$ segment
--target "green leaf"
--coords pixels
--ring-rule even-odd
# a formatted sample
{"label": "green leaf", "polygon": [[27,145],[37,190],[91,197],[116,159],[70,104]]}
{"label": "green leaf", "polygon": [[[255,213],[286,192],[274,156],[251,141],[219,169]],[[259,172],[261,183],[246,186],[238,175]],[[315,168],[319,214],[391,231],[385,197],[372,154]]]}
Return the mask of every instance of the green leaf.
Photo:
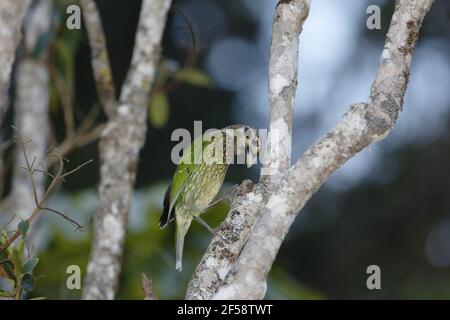
{"label": "green leaf", "polygon": [[5,230],[1,230],[1,233],[0,242],[2,245],[7,242],[8,238],[8,236]]}
{"label": "green leaf", "polygon": [[169,119],[170,107],[168,98],[165,93],[155,93],[150,100],[148,114],[149,112],[149,123],[156,128],[160,128],[164,127],[167,123]]}
{"label": "green leaf", "polygon": [[35,284],[34,278],[32,274],[28,273],[26,273],[22,276],[22,280],[20,281],[20,285],[24,291],[30,292],[34,290]]}
{"label": "green leaf", "polygon": [[24,250],[25,246],[25,240],[23,237],[19,242],[17,246],[17,248],[20,254],[23,255]]}
{"label": "green leaf", "polygon": [[0,297],[9,298],[13,298],[14,296],[13,294],[7,291],[1,290],[0,291]]}
{"label": "green leaf", "polygon": [[21,233],[23,237],[25,237],[27,232],[28,232],[29,228],[29,222],[26,220],[22,220],[18,225],[18,229],[20,233]]}
{"label": "green leaf", "polygon": [[30,300],[44,300],[48,298],[45,297],[34,297],[36,298],[27,299]]}
{"label": "green leaf", "polygon": [[0,261],[1,259],[0,265],[6,273],[12,280],[16,280],[16,278],[14,272],[14,265],[10,260],[6,254],[5,252],[0,252]]}
{"label": "green leaf", "polygon": [[23,275],[21,281],[21,288],[26,291],[29,292],[33,291],[35,287],[35,280],[33,276],[31,274],[27,273]]}
{"label": "green leaf", "polygon": [[178,71],[175,75],[175,79],[195,86],[204,87],[211,87],[213,83],[209,76],[204,72],[202,70],[190,68],[188,69],[182,69]]}
{"label": "green leaf", "polygon": [[73,51],[71,47],[67,42],[62,40],[63,39],[59,39],[55,41],[54,47],[55,45],[55,50],[57,57],[61,62],[61,70],[65,79],[71,88],[73,78],[74,64],[74,56]]}
{"label": "green leaf", "polygon": [[17,279],[22,274],[23,266],[23,258],[18,249],[17,248],[13,248],[11,258],[14,265],[15,272]]}
{"label": "green leaf", "polygon": [[59,103],[59,94],[56,88],[54,83],[50,83],[49,88],[49,103],[50,111],[53,115],[54,114],[58,111]]}
{"label": "green leaf", "polygon": [[39,258],[32,258],[25,263],[23,267],[23,273],[30,273],[32,272],[39,262]]}

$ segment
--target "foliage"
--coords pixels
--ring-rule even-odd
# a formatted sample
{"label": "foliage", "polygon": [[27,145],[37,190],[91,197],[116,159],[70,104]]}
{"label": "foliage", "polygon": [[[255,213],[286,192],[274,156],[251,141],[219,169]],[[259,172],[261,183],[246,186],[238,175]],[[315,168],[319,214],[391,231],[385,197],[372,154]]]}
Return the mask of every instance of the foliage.
{"label": "foliage", "polygon": [[157,85],[149,101],[148,108],[149,123],[155,128],[159,129],[165,127],[169,120],[170,116],[170,109],[169,92],[179,84],[185,84],[202,88],[208,88],[212,87],[213,83],[209,76],[202,70],[190,67],[184,67],[174,72],[167,68],[164,63],[162,63],[159,72],[158,77],[156,80]]}
{"label": "foliage", "polygon": [[170,110],[169,100],[166,94],[161,92],[157,92],[153,94],[150,100],[148,110],[149,120],[151,125],[156,128],[162,128],[168,123]]}
{"label": "foliage", "polygon": [[[0,276],[6,277],[10,286],[10,289],[0,289],[0,297],[8,298],[21,299],[23,292],[30,293],[34,291],[36,279],[34,275],[34,270],[39,262],[39,258],[32,258],[30,250],[26,250],[26,243],[29,227],[29,223],[27,220],[23,220],[18,224],[17,229],[21,235],[21,239],[0,252]],[[7,233],[4,230],[0,242],[0,246],[4,246],[8,241]]]}

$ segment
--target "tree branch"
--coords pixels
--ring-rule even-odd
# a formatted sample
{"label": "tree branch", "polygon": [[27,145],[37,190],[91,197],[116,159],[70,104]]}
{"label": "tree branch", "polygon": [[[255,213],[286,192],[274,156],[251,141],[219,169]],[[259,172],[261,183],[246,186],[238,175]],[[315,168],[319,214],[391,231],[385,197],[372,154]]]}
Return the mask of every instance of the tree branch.
{"label": "tree branch", "polygon": [[[59,161],[59,166],[55,174],[51,174],[44,171],[45,174],[52,177],[49,187],[43,193],[41,197],[35,197],[35,207],[31,214],[26,220],[30,225],[38,218],[40,213],[44,210],[50,210],[54,213],[56,213],[77,226],[78,229],[81,226],[65,214],[53,209],[46,208],[45,204],[56,188],[59,183],[64,180],[64,176],[69,175],[64,173],[63,158],[57,152],[52,154],[57,157]],[[22,151],[26,166],[23,168],[27,173],[30,180],[32,192],[36,195],[36,186],[34,180],[34,173],[43,171],[34,168],[35,161],[31,162],[29,160],[25,146],[27,143],[31,143],[31,141],[26,142],[22,140],[19,134],[16,135],[16,143],[21,146]],[[13,235],[4,242],[0,247],[0,252],[4,251],[20,237],[24,235],[18,230],[16,230]],[[71,170],[70,174],[74,173],[84,166],[84,164],[78,166],[76,170]],[[6,225],[10,225],[13,221],[9,221]],[[85,162],[85,164],[89,163],[93,160]]]}
{"label": "tree branch", "polygon": [[113,117],[117,111],[117,103],[112,73],[109,58],[106,41],[99,13],[94,0],[81,0],[80,2],[83,8],[83,15],[88,34],[91,53],[91,58],[97,90],[98,97],[105,112],[109,117]]}
{"label": "tree branch", "polygon": [[[45,61],[46,54],[36,57],[31,56],[28,52],[33,52],[41,36],[51,29],[52,5],[52,0],[39,0],[30,10],[26,18],[26,22],[24,26],[24,46],[26,53],[19,61],[17,69],[17,79],[15,109],[15,125],[23,140],[34,142],[16,146],[15,155],[15,165],[12,186],[11,196],[12,212],[16,217],[12,224],[14,228],[21,219],[27,219],[35,207],[37,200],[43,193],[45,189],[45,176],[37,175],[34,179],[34,183],[30,183],[29,173],[22,168],[30,165],[22,149],[26,148],[26,153],[35,159],[45,162],[49,131],[49,120],[48,116],[49,100],[49,76]],[[33,243],[39,248],[39,219],[30,235]],[[30,192],[33,187],[33,193]]]}
{"label": "tree branch", "polygon": [[266,289],[266,279],[281,245],[298,212],[318,189],[329,175],[340,167],[348,160],[369,145],[385,137],[394,125],[401,110],[409,76],[409,67],[412,55],[424,17],[432,5],[433,0],[398,0],[394,12],[376,78],[373,84],[369,104],[361,103],[352,105],[337,125],[316,144],[310,147],[294,166],[285,173],[271,195],[244,248],[228,276],[225,284],[214,297],[218,299],[260,299],[264,297]]}
{"label": "tree branch", "polygon": [[188,287],[186,299],[211,299],[223,283],[230,269],[247,241],[253,226],[265,204],[271,187],[280,177],[279,173],[287,169],[290,163],[294,101],[297,85],[297,72],[299,37],[303,24],[309,14],[309,1],[301,0],[293,0],[291,1],[280,1],[276,8],[273,25],[273,32],[270,50],[269,73],[270,125],[270,133],[275,132],[278,140],[274,146],[277,152],[271,152],[272,145],[270,142],[268,148],[270,157],[267,165],[263,169],[260,183],[256,185],[250,193],[246,192],[236,198],[220,230],[214,237],[192,277]]}
{"label": "tree branch", "polygon": [[258,183],[255,187],[250,180],[245,180],[239,187],[238,193],[231,206],[231,208],[226,218],[214,236],[196,269],[189,283],[186,295],[186,299],[191,300],[209,300],[215,294],[227,275],[229,270],[239,254],[249,235],[259,212],[263,207],[264,203],[262,185]]}
{"label": "tree branch", "polygon": [[1,42],[0,51],[0,125],[1,125],[4,113],[6,112],[6,103],[9,84],[12,67],[17,47],[22,37],[21,31],[22,21],[29,6],[31,0],[25,0],[21,1],[13,0],[4,0],[0,2],[0,31],[0,44]]}
{"label": "tree branch", "polygon": [[83,299],[113,299],[118,285],[118,278],[120,274],[123,249],[128,217],[136,174],[139,152],[145,141],[147,114],[147,107],[150,91],[157,69],[160,51],[160,44],[167,15],[171,2],[170,0],[143,0],[131,64],[121,93],[119,106],[115,116],[109,120],[102,134],[100,142],[100,182],[98,190],[99,198],[98,208],[94,219],[93,238],[83,293]]}
{"label": "tree branch", "polygon": [[[291,160],[292,134],[292,126],[295,98],[297,86],[299,36],[309,13],[310,0],[294,0],[290,1],[280,1],[276,8],[273,23],[269,60],[269,93],[270,111],[269,115],[270,121],[269,127],[273,140],[269,140],[268,166],[269,172],[265,172],[263,167],[263,175],[268,174],[273,182],[277,181],[278,173],[288,170]],[[275,150],[270,150],[275,146]],[[272,146],[273,141],[276,145]]]}

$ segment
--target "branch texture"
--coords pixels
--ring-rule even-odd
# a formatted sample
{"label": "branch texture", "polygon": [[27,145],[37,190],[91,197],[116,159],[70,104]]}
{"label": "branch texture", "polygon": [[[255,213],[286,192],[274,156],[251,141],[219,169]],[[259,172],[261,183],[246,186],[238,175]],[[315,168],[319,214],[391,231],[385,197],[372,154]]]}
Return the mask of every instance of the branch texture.
{"label": "branch texture", "polygon": [[292,126],[295,97],[297,85],[299,36],[309,12],[310,0],[293,0],[291,1],[280,1],[276,8],[273,23],[272,39],[270,48],[269,69],[269,81],[270,123],[269,128],[272,135],[276,135],[276,150],[270,151],[272,147],[270,142],[269,149],[269,160],[270,176],[273,180],[280,176],[276,174],[289,168],[291,159],[292,133]]}
{"label": "branch texture", "polygon": [[269,74],[269,96],[271,108],[270,117],[270,132],[276,132],[276,145],[274,145],[276,152],[272,152],[270,143],[268,148],[270,157],[268,164],[263,170],[261,182],[248,192],[241,188],[244,192],[236,198],[219,232],[215,235],[189,283],[186,299],[211,299],[223,283],[230,269],[247,241],[253,226],[266,202],[269,186],[279,177],[278,173],[288,168],[290,164],[294,101],[297,85],[297,73],[299,37],[303,24],[309,14],[309,1],[301,0],[282,1],[277,5],[273,25],[273,34],[270,49]]}
{"label": "branch texture", "polygon": [[112,73],[108,54],[107,45],[100,17],[97,7],[94,0],[81,0],[80,2],[83,8],[83,14],[85,23],[89,37],[89,41],[91,52],[91,58],[97,90],[98,97],[105,112],[109,117],[113,117],[117,110],[117,103]]}
{"label": "branch texture", "polygon": [[1,125],[4,113],[6,112],[6,105],[7,95],[12,67],[17,47],[22,37],[21,30],[22,22],[31,0],[24,0],[20,1],[14,0],[2,0],[0,3],[0,53],[0,125]]}
{"label": "branch texture", "polygon": [[232,265],[237,258],[249,235],[252,227],[257,217],[265,202],[263,197],[262,184],[253,185],[251,181],[245,180],[240,186],[236,197],[226,218],[214,236],[207,249],[201,261],[198,265],[189,283],[186,296],[187,300],[208,300],[212,298],[225,279]]}
{"label": "branch texture", "polygon": [[376,78],[373,84],[369,103],[361,103],[352,105],[339,123],[316,144],[310,147],[294,166],[286,172],[274,190],[253,229],[248,241],[226,280],[226,284],[217,293],[214,298],[219,299],[262,299],[266,291],[266,279],[281,245],[298,212],[318,189],[329,175],[340,167],[353,156],[372,143],[384,138],[394,125],[401,110],[409,76],[409,67],[412,55],[424,17],[432,5],[433,0],[398,0],[394,12]]}
{"label": "branch texture", "polygon": [[125,234],[137,168],[139,152],[145,141],[147,114],[147,106],[151,88],[157,69],[160,51],[160,44],[167,15],[171,2],[170,0],[143,0],[131,64],[122,90],[118,110],[114,117],[110,119],[102,133],[100,144],[100,183],[98,189],[99,199],[98,208],[94,219],[93,238],[83,294],[83,299],[113,299],[118,285],[118,279],[120,275]]}
{"label": "branch texture", "polygon": [[[44,168],[45,163],[49,130],[48,108],[49,104],[49,75],[44,60],[26,56],[18,63],[17,76],[17,82],[15,106],[15,126],[22,139],[33,142],[22,145],[17,145],[15,152],[16,158],[12,186],[12,198],[13,210],[19,218],[24,219],[28,218],[36,207],[29,176],[29,173],[24,170],[26,166],[22,148],[26,148],[26,152],[38,166],[40,162]],[[25,47],[27,52],[32,52],[41,36],[51,28],[52,0],[41,0],[29,11],[25,25]],[[33,177],[38,196],[41,196],[45,187],[45,175],[37,174]],[[13,223],[13,228],[17,225]]]}

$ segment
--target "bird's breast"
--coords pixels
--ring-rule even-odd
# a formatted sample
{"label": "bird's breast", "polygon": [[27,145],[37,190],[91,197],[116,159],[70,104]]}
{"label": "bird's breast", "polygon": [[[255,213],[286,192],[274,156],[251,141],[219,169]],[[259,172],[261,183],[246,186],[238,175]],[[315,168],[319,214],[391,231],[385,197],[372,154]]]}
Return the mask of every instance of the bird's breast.
{"label": "bird's breast", "polygon": [[200,164],[200,166],[192,176],[186,187],[186,195],[182,202],[186,209],[191,207],[190,212],[193,215],[198,215],[204,211],[217,195],[223,183],[228,167],[226,164],[214,164],[210,165],[204,164]]}

